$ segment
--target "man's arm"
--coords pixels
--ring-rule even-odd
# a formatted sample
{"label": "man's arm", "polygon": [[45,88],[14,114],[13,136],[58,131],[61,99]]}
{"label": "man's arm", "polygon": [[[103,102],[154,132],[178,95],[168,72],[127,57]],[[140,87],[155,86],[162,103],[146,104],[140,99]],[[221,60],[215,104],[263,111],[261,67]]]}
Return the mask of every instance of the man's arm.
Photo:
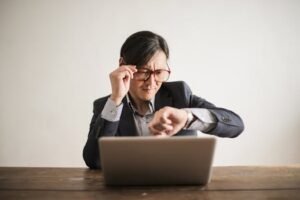
{"label": "man's arm", "polygon": [[110,97],[105,97],[94,102],[94,114],[90,124],[90,129],[87,141],[83,151],[83,157],[87,165],[91,168],[101,168],[101,165],[99,155],[98,138],[102,136],[115,136],[117,132],[119,124],[119,121],[122,109],[122,101],[129,89],[130,81],[133,77],[133,73],[137,71],[135,66],[129,65],[121,65],[117,69],[110,73],[110,79],[112,91]]}
{"label": "man's arm", "polygon": [[[83,150],[83,157],[85,162],[87,166],[93,169],[101,168],[98,143],[98,138],[104,136],[115,136],[117,133],[121,113],[123,104],[119,106],[114,105],[112,101],[108,98],[104,98],[94,102],[94,114],[91,121],[90,125],[90,129],[87,141]],[[103,107],[104,103],[106,105]]]}
{"label": "man's arm", "polygon": [[[224,108],[217,107],[211,103],[201,98],[194,95],[191,95],[190,107],[193,108],[198,108],[205,109],[212,114],[215,122],[208,130],[204,131],[203,132],[221,137],[231,137],[229,138],[237,137],[244,129],[244,124],[240,116],[235,113],[234,112]],[[198,122],[200,118],[200,122],[202,117],[198,117]],[[194,128],[192,123],[190,128]],[[197,117],[197,113],[195,116]]]}
{"label": "man's arm", "polygon": [[[203,132],[221,137],[237,137],[244,129],[244,125],[242,119],[235,113],[227,109],[217,107],[213,104],[200,97],[193,95],[188,85],[181,81],[180,82],[166,83],[165,87],[169,90],[173,98],[177,103],[177,107],[165,107],[160,110],[156,112],[153,119],[149,125],[151,132],[156,135],[173,135],[177,133],[185,127],[188,119],[188,115],[185,109],[191,110],[197,119],[191,125],[189,129],[195,130],[199,130]],[[207,115],[204,118],[203,114]]]}

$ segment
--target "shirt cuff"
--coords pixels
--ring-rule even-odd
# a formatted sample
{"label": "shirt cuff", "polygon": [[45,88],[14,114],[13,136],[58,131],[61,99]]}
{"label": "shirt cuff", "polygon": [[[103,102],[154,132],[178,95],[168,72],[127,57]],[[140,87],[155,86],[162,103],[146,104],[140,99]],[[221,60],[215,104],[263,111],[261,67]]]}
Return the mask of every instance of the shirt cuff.
{"label": "shirt cuff", "polygon": [[211,113],[208,109],[200,108],[185,108],[185,110],[190,110],[197,119],[186,129],[191,130],[198,130],[202,132],[207,132],[216,126],[217,120],[213,113]]}
{"label": "shirt cuff", "polygon": [[106,120],[116,122],[114,121],[119,121],[121,116],[123,107],[123,103],[117,106],[109,97],[101,113],[101,117]]}

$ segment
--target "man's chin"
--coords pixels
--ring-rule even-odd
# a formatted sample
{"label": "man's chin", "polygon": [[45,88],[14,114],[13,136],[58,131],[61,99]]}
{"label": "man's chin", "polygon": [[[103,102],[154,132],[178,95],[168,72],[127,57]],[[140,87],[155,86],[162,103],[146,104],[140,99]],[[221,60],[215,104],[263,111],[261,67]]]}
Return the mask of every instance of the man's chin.
{"label": "man's chin", "polygon": [[155,95],[156,94],[146,94],[142,96],[141,99],[143,99],[145,101],[149,101],[153,99]]}
{"label": "man's chin", "polygon": [[143,91],[143,93],[141,93],[141,95],[142,99],[146,100],[150,100],[154,98],[155,94],[155,92],[153,91]]}
{"label": "man's chin", "polygon": [[144,96],[142,99],[145,101],[150,101],[155,97],[153,96]]}

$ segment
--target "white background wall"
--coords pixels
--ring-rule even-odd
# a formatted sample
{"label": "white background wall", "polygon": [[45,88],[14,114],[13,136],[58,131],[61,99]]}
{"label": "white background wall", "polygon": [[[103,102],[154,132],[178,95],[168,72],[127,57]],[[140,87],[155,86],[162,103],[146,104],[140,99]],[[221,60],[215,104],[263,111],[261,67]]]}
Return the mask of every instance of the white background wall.
{"label": "white background wall", "polygon": [[300,163],[300,66],[300,1],[294,0],[238,0],[234,1],[210,0],[205,1],[195,0],[174,1],[170,0],[128,0],[124,1],[114,0],[101,1],[93,0],[0,0],[0,166],[42,166],[83,167],[82,150],[87,137],[91,117],[93,100],[110,93],[108,73],[118,66],[118,56],[121,45],[130,34],[142,30],[151,30],[160,34],[168,41],[171,52],[170,65],[172,69],[172,80],[185,80],[191,87],[194,93],[212,102],[218,106],[229,108],[240,114],[244,120],[246,129],[240,137],[233,139],[219,139],[214,165],[280,165]]}

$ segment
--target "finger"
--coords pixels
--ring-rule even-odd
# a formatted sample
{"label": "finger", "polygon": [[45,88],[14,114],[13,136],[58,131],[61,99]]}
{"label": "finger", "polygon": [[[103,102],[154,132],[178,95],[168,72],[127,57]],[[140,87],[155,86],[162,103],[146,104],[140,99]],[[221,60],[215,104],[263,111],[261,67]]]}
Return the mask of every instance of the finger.
{"label": "finger", "polygon": [[168,131],[173,130],[173,126],[169,124],[161,123],[154,125],[154,127],[156,130],[163,131]]}
{"label": "finger", "polygon": [[156,135],[159,134],[172,132],[173,128],[173,126],[166,124],[155,124],[153,125],[149,125],[148,129],[149,127],[149,129],[152,133],[152,134]]}
{"label": "finger", "polygon": [[167,112],[163,112],[161,118],[160,119],[161,123],[168,124],[172,124],[172,122],[168,117],[168,113]]}
{"label": "finger", "polygon": [[162,131],[154,131],[156,132],[152,132],[151,131],[152,135],[157,136],[165,136],[163,135],[167,136],[168,134],[166,132]]}
{"label": "finger", "polygon": [[115,77],[118,79],[122,79],[120,80],[124,79],[123,80],[127,78],[131,78],[131,76],[130,72],[126,71],[119,71],[119,72],[115,74]]}
{"label": "finger", "polygon": [[116,76],[119,78],[123,79],[127,77],[131,79],[133,78],[133,73],[129,68],[123,67],[125,68],[120,69],[116,72]]}
{"label": "finger", "polygon": [[130,74],[130,78],[133,79],[134,75],[134,73],[138,70],[136,68],[131,66],[132,67],[127,67],[127,66],[123,69],[129,72]]}
{"label": "finger", "polygon": [[124,69],[131,71],[133,73],[137,71],[137,70],[135,65],[123,65],[118,68],[121,70],[126,70]]}
{"label": "finger", "polygon": [[137,70],[136,65],[130,65],[129,68],[134,72],[138,71]]}
{"label": "finger", "polygon": [[125,73],[125,77],[123,78],[123,82],[126,83],[130,82],[130,80],[131,78],[132,80],[131,75],[130,73],[126,71]]}
{"label": "finger", "polygon": [[136,65],[135,65],[124,64],[119,66],[120,68],[123,67],[131,67],[136,68]]}
{"label": "finger", "polygon": [[159,135],[163,133],[161,131],[156,129],[152,126],[147,127],[149,128],[151,134],[154,135]]}
{"label": "finger", "polygon": [[169,137],[169,135],[165,133],[163,133],[161,134],[155,135],[155,137],[162,138]]}

